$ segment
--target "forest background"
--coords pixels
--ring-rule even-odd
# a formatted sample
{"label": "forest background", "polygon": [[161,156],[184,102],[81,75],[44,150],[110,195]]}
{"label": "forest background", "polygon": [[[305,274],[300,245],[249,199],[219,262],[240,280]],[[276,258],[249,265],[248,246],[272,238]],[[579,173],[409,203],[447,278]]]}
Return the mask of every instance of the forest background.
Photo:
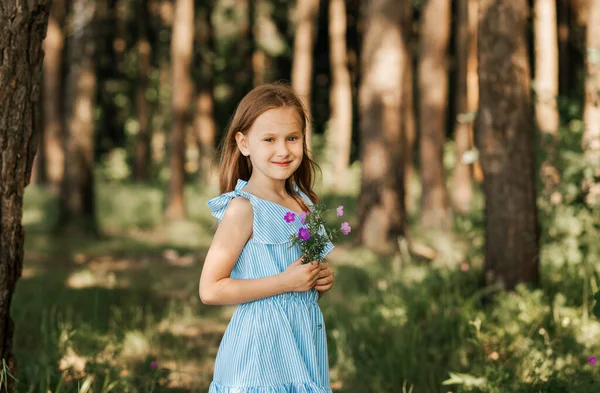
{"label": "forest background", "polygon": [[[0,201],[0,290],[0,392],[206,392],[210,382],[214,357],[233,308],[201,305],[197,280],[215,227],[205,202],[219,193],[214,167],[220,142],[237,103],[254,85],[287,80],[301,95],[313,118],[308,137],[311,154],[322,167],[316,189],[329,206],[343,205],[353,230],[327,258],[337,273],[335,287],[320,301],[327,327],[332,386],[334,392],[597,392],[600,381],[599,357],[600,199],[600,0],[412,0],[253,0],[67,0],[18,2],[5,0],[0,7]],[[25,81],[26,95],[10,81]]]}

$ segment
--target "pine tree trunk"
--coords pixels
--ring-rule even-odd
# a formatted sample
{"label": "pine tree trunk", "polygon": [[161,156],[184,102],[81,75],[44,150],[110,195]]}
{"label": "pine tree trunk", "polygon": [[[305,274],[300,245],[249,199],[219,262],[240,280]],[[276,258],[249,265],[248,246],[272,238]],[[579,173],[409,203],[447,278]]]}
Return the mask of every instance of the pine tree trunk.
{"label": "pine tree trunk", "polygon": [[558,133],[559,117],[556,99],[558,94],[558,46],[557,35],[556,2],[552,0],[535,0],[534,11],[535,65],[536,119],[541,132],[555,139]]}
{"label": "pine tree trunk", "polygon": [[569,4],[571,0],[558,0],[556,5],[557,9],[558,36],[559,70],[559,95],[568,95],[571,89],[570,82],[571,65],[569,53],[570,49],[569,41],[570,39],[570,18],[571,10]]}
{"label": "pine tree trunk", "polygon": [[422,188],[421,212],[420,221],[423,227],[427,228],[448,229],[451,223],[450,214],[443,162],[443,153],[445,138],[448,75],[447,74],[447,52],[450,34],[450,0],[427,0],[423,10],[423,20],[421,26],[421,52],[419,63],[418,75],[420,95],[420,153]]}
{"label": "pine tree trunk", "polygon": [[343,190],[346,186],[347,175],[350,159],[352,132],[352,100],[351,81],[347,63],[346,32],[346,9],[344,0],[330,0],[329,21],[330,57],[332,80],[330,94],[331,116],[327,133],[328,141],[327,151],[334,152],[333,163],[334,176],[333,181],[333,187],[337,190]]}
{"label": "pine tree trunk", "polygon": [[[37,146],[37,137],[34,132],[34,110],[40,98],[43,59],[42,42],[46,34],[50,9],[50,1],[34,1],[24,2],[13,0],[3,0],[0,9],[0,103],[0,183],[0,358],[6,362],[12,375],[17,375],[13,352],[13,338],[14,324],[10,314],[11,304],[17,281],[21,277],[24,254],[24,229],[22,225],[22,214],[24,189],[29,182]],[[14,381],[9,376],[1,388],[9,393],[13,391]]]}
{"label": "pine tree trunk", "polygon": [[146,182],[149,177],[150,145],[150,127],[149,104],[146,98],[146,90],[148,83],[148,78],[150,63],[151,46],[148,37],[148,23],[149,15],[146,2],[142,1],[137,4],[138,6],[137,22],[138,26],[138,41],[137,45],[138,51],[138,82],[136,85],[136,101],[139,129],[135,146],[135,156],[134,179],[139,182]]}
{"label": "pine tree trunk", "polygon": [[407,45],[406,56],[407,54],[406,69],[404,73],[402,105],[403,103],[402,116],[402,133],[404,140],[404,150],[403,154],[404,158],[405,178],[405,209],[408,213],[413,209],[410,188],[415,171],[413,161],[417,134],[416,133],[416,125],[414,99],[414,76],[415,48],[416,40],[412,30],[414,14],[412,2],[408,1],[404,3],[405,7],[404,26]]}
{"label": "pine tree trunk", "polygon": [[471,169],[469,163],[463,161],[463,155],[471,149],[471,143],[472,123],[468,114],[469,110],[467,92],[467,72],[469,45],[469,7],[468,0],[458,0],[458,10],[457,33],[455,37],[456,53],[456,115],[454,132],[455,136],[455,141],[456,159],[453,176],[452,198],[454,208],[459,212],[464,214],[470,211],[473,194],[472,188]]}
{"label": "pine tree trunk", "polygon": [[172,106],[172,125],[170,139],[170,149],[169,153],[170,171],[169,189],[166,215],[168,219],[176,220],[186,218],[186,213],[184,199],[184,191],[185,173],[184,169],[185,151],[185,131],[188,125],[190,104],[192,97],[192,85],[190,76],[191,56],[193,48],[194,18],[194,2],[190,0],[177,0],[175,6],[175,22],[173,26],[173,34],[171,42],[171,52],[173,75],[173,91],[171,100]]}
{"label": "pine tree trunk", "polygon": [[[469,112],[466,121],[470,121],[470,130],[471,146],[475,146],[474,137],[474,125],[475,115],[478,109],[479,101],[478,61],[478,44],[479,0],[468,0],[469,4],[469,43],[467,67],[467,96]],[[483,174],[479,160],[475,160],[472,165],[472,173],[473,179],[480,183],[483,181]]]}
{"label": "pine tree trunk", "polygon": [[64,147],[62,143],[63,130],[61,117],[62,109],[61,105],[63,84],[62,71],[62,57],[64,37],[61,27],[64,16],[64,0],[53,0],[46,38],[43,43],[44,53],[43,76],[43,140],[42,144],[44,155],[44,170],[49,188],[58,195],[64,171]]}
{"label": "pine tree trunk", "polygon": [[[302,99],[311,119],[311,93],[312,81],[313,59],[313,52],[317,19],[319,7],[319,0],[297,0],[295,37],[294,42],[292,71],[291,78],[292,86]],[[310,154],[312,150],[312,133],[311,126],[308,126],[306,134],[307,146]]]}
{"label": "pine tree trunk", "polygon": [[392,253],[397,251],[399,238],[405,236],[405,212],[404,167],[402,125],[402,106],[404,75],[408,61],[403,13],[403,9],[393,0],[373,0],[368,3],[361,57],[363,74],[359,93],[360,129],[362,140],[360,153],[362,166],[361,192],[359,198],[359,238],[365,246],[379,253]]}
{"label": "pine tree trunk", "polygon": [[64,172],[60,193],[60,226],[64,231],[85,231],[93,234],[97,232],[95,212],[94,183],[94,113],[96,90],[95,52],[96,48],[96,13],[98,5],[95,0],[73,0],[71,12],[73,16],[71,31],[67,44],[69,70],[65,82],[65,100],[64,111],[65,147]]}
{"label": "pine tree trunk", "polygon": [[587,204],[591,206],[600,206],[600,183],[597,179],[600,171],[600,1],[592,1],[589,6],[586,40],[587,55],[586,58],[586,72],[583,147],[584,153],[589,165],[594,169],[594,175],[588,179],[589,192],[586,198]]}
{"label": "pine tree trunk", "polygon": [[556,11],[556,2],[552,0],[535,0],[534,10],[535,16],[534,20],[535,56],[535,86],[536,98],[535,107],[537,124],[542,134],[542,146],[547,156],[541,166],[541,174],[544,185],[544,194],[548,194],[559,184],[559,175],[555,165],[558,139],[559,116],[557,104],[558,88],[558,45]]}
{"label": "pine tree trunk", "polygon": [[511,291],[520,282],[538,283],[539,231],[537,219],[534,156],[534,133],[532,125],[530,87],[530,74],[526,35],[528,8],[526,0],[482,0],[479,24],[479,72],[480,96],[476,140],[484,173],[485,217],[485,279],[487,283],[500,282]]}
{"label": "pine tree trunk", "polygon": [[249,22],[251,26],[252,38],[253,42],[251,43],[252,51],[251,64],[253,72],[252,83],[254,87],[265,83],[266,63],[266,55],[259,42],[261,35],[261,30],[262,26],[261,21],[262,16],[263,0],[254,0],[249,6]]}
{"label": "pine tree trunk", "polygon": [[213,81],[213,63],[212,58],[214,51],[213,27],[210,20],[210,16],[212,11],[209,7],[205,7],[200,10],[198,17],[196,29],[198,42],[197,44],[198,50],[197,56],[200,60],[198,88],[196,99],[196,108],[194,122],[194,130],[200,153],[199,161],[200,175],[200,179],[203,184],[217,184],[218,176],[216,169],[216,153],[215,149],[216,127],[214,116]]}

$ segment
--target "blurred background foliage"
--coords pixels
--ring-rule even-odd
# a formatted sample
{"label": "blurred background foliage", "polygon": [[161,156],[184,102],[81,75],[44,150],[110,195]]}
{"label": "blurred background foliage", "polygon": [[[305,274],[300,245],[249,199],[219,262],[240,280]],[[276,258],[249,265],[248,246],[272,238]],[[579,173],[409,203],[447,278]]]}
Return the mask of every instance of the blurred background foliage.
{"label": "blurred background foliage", "polygon": [[[473,92],[466,80],[478,72],[467,63],[478,57],[471,44],[461,50],[460,28],[472,22],[474,1],[344,1],[345,47],[351,126],[348,134],[337,134],[338,123],[332,123],[334,68],[331,61],[332,1],[240,0],[187,1],[183,0],[55,0],[45,45],[43,127],[31,185],[26,189],[23,222],[27,232],[24,268],[12,306],[15,329],[16,376],[1,368],[2,379],[15,378],[17,392],[207,392],[218,344],[234,308],[204,306],[198,296],[198,277],[215,226],[205,202],[219,193],[213,172],[216,150],[239,100],[256,84],[284,80],[294,84],[294,60],[300,57],[295,46],[306,13],[314,28],[308,39],[311,69],[307,88],[312,117],[312,153],[323,168],[316,189],[329,206],[343,205],[353,231],[328,258],[336,271],[336,286],[320,301],[327,325],[332,387],[335,392],[512,392],[593,393],[600,388],[600,370],[591,357],[600,356],[600,323],[593,313],[600,274],[600,172],[584,140],[587,104],[586,92],[594,44],[587,36],[595,1],[546,1],[555,9],[553,45],[557,48],[554,108],[560,122],[552,134],[543,130],[533,108],[540,101],[536,89],[535,11],[539,1],[527,2],[526,41],[533,75],[529,119],[535,126],[534,153],[537,220],[539,229],[538,280],[517,280],[513,291],[485,281],[486,235],[490,201],[483,189],[484,180],[472,128],[478,108],[464,104]],[[360,124],[369,113],[362,111],[359,93],[368,79],[365,58],[368,29],[384,22],[371,18],[380,4],[399,14],[407,46],[405,72],[410,68],[411,91],[404,97],[402,124],[415,123],[414,142],[403,151],[406,201],[403,232],[393,253],[382,253],[364,241],[361,149],[381,131]],[[434,207],[424,203],[424,176],[431,162],[419,157],[430,118],[442,121],[439,162],[443,167],[442,186],[451,201]],[[428,112],[430,93],[417,72],[428,56],[442,58],[445,90],[439,112]],[[86,136],[91,159],[81,161],[68,147],[86,128],[69,125],[78,118],[77,102],[91,102],[93,117]],[[96,88],[86,96],[68,79],[85,67],[91,68]],[[466,182],[472,193],[457,201],[457,166],[468,166]],[[350,139],[346,165],[340,173],[333,154],[344,138]],[[431,55],[421,37],[444,37],[447,50]],[[175,43],[184,41],[186,31],[192,37],[187,54],[177,55]],[[188,4],[194,23],[186,25],[177,8]],[[182,115],[177,112],[177,97],[187,97],[189,108]],[[91,204],[68,202],[72,195],[93,196]],[[458,137],[458,124],[468,124],[466,146]],[[440,14],[447,24],[426,23],[426,15]],[[442,209],[444,218],[423,219],[425,212]],[[63,175],[82,168],[88,168],[91,181],[85,184],[86,175]],[[394,54],[379,52],[379,60],[394,66]],[[87,63],[79,50],[87,45],[95,48]],[[87,42],[79,41],[82,26],[92,29]],[[180,117],[184,125],[179,140],[172,139]],[[94,15],[88,25],[77,22],[87,11]],[[180,63],[190,79],[174,76]],[[469,19],[461,19],[462,6],[469,8]],[[477,29],[466,32],[470,44]],[[177,170],[185,181],[175,184]]]}

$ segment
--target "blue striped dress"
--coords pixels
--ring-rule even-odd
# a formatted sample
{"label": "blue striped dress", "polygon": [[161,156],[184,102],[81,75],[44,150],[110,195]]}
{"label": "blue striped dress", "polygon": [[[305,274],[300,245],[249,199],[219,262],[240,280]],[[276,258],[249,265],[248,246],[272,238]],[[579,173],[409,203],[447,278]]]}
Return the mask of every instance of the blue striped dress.
{"label": "blue striped dress", "polygon": [[[215,364],[213,380],[208,393],[331,393],[329,374],[327,346],[324,319],[318,304],[318,293],[314,288],[306,292],[289,292],[238,305],[221,341]],[[283,206],[257,197],[244,191],[247,182],[239,179],[234,191],[222,194],[208,202],[213,216],[221,220],[230,201],[239,196],[246,198],[251,202],[254,211],[253,236],[245,245],[230,275],[233,279],[257,279],[281,273],[294,261],[301,257],[299,246],[291,246],[289,234],[296,233],[302,225],[298,216],[294,222],[286,223],[283,216],[290,210]],[[308,197],[295,187],[307,204],[312,204]],[[323,254],[329,253],[334,247],[330,242]]]}

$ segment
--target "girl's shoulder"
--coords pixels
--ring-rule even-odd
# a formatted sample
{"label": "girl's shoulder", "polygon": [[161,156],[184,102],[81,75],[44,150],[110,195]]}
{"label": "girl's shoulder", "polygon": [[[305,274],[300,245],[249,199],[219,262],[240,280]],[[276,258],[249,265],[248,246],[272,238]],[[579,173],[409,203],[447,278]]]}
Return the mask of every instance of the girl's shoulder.
{"label": "girl's shoulder", "polygon": [[[252,209],[252,214],[248,214],[249,219],[252,219],[253,236],[254,241],[264,244],[284,244],[290,242],[290,235],[298,230],[300,226],[300,220],[298,216],[292,223],[286,222],[285,215],[289,211],[282,206],[266,200],[261,199],[243,190],[247,182],[242,180],[238,180],[235,189],[230,192],[224,193],[208,201],[208,205],[213,216],[221,221],[232,201],[237,200],[232,207],[238,209],[234,205],[241,204],[246,204],[239,210]],[[296,188],[296,190],[308,206],[312,205],[312,203],[306,194]]]}

